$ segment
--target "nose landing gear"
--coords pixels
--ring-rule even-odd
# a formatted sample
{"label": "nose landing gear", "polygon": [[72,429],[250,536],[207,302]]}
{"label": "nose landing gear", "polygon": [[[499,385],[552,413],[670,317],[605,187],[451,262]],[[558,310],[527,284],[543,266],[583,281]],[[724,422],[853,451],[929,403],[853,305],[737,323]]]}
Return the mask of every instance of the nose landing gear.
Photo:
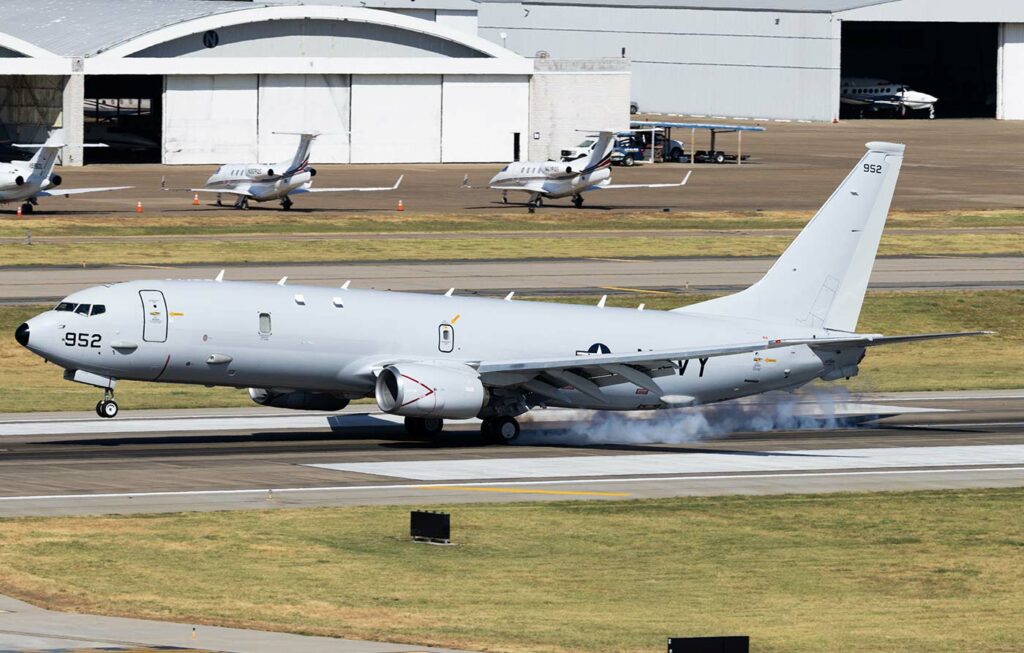
{"label": "nose landing gear", "polygon": [[104,399],[97,403],[95,409],[98,416],[102,418],[114,418],[118,413],[119,409],[118,404],[114,401],[112,390],[106,389],[104,393]]}

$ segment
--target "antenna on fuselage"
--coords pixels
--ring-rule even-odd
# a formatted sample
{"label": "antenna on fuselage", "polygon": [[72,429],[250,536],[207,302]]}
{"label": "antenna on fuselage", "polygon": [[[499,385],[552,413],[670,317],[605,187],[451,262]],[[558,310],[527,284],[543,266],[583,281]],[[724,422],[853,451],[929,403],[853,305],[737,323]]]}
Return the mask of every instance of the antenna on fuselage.
{"label": "antenna on fuselage", "polygon": [[515,293],[515,291],[510,291],[504,298],[505,301],[510,301],[512,300]]}
{"label": "antenna on fuselage", "polygon": [[346,280],[342,286],[340,286],[340,289],[345,290],[349,289],[350,284],[352,280]]}
{"label": "antenna on fuselage", "polygon": [[277,285],[281,286],[285,285],[288,278],[288,276],[283,276],[277,283]]}
{"label": "antenna on fuselage", "polygon": [[225,273],[226,269],[222,269],[216,276],[214,280],[217,282],[222,282],[224,278]]}
{"label": "antenna on fuselage", "polygon": [[455,288],[453,287],[448,290],[444,295],[444,296],[449,297],[453,296],[454,292],[455,292]]}

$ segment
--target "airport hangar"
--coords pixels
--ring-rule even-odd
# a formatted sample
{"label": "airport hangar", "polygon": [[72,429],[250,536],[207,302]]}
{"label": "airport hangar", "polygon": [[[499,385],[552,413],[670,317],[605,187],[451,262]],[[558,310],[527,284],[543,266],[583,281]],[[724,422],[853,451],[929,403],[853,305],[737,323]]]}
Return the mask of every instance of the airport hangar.
{"label": "airport hangar", "polygon": [[1014,0],[696,0],[481,0],[479,34],[526,57],[542,52],[554,58],[623,57],[632,61],[633,97],[643,111],[714,117],[830,121],[840,117],[840,81],[842,77],[883,78],[939,97],[938,117],[978,117],[1024,119],[1024,2]]}
{"label": "airport hangar", "polygon": [[[248,2],[207,0],[49,0],[35,3],[3,2],[4,21],[0,25],[0,142],[41,142],[50,127],[63,127],[67,143],[97,142],[110,131],[88,138],[99,120],[152,144],[151,160],[171,165],[281,160],[293,154],[297,137],[274,132],[322,131],[313,149],[313,163],[408,163],[481,162],[557,158],[560,148],[580,140],[577,127],[629,128],[630,66],[619,58],[593,61],[532,60],[477,36],[477,3],[470,0],[321,0],[317,2]],[[68,147],[63,164],[78,165],[113,151]]]}

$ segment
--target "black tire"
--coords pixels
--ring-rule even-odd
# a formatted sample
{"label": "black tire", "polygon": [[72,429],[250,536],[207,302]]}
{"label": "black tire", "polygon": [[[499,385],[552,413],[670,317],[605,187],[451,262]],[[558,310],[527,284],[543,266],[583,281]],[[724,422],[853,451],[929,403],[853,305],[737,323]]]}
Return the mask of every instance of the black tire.
{"label": "black tire", "polygon": [[724,163],[726,159],[724,153],[719,152],[714,155],[714,159],[715,163],[720,164]]}
{"label": "black tire", "polygon": [[631,167],[635,165],[635,161],[632,155],[627,155],[622,159],[622,164],[627,167]]}
{"label": "black tire", "polygon": [[681,162],[683,158],[683,151],[679,148],[675,148],[670,152],[670,157],[673,162]]}
{"label": "black tire", "polygon": [[410,435],[424,437],[432,437],[440,434],[443,430],[443,420],[438,418],[429,418],[405,417],[404,424],[406,430]]}
{"label": "black tire", "polygon": [[489,429],[490,433],[490,439],[495,442],[502,444],[510,444],[516,441],[519,436],[521,431],[520,426],[517,420],[511,417],[505,416],[490,419],[491,424]]}
{"label": "black tire", "polygon": [[119,409],[117,403],[112,400],[106,400],[99,403],[99,413],[101,417],[110,419],[116,417]]}
{"label": "black tire", "polygon": [[583,197],[578,195],[573,197],[572,202],[577,209],[581,208],[584,202]]}
{"label": "black tire", "polygon": [[33,204],[27,202],[22,205],[22,215],[32,214],[34,210]]}
{"label": "black tire", "polygon": [[95,407],[95,412],[97,416],[102,417],[101,406],[102,408],[103,401],[101,400],[102,401],[98,401]]}

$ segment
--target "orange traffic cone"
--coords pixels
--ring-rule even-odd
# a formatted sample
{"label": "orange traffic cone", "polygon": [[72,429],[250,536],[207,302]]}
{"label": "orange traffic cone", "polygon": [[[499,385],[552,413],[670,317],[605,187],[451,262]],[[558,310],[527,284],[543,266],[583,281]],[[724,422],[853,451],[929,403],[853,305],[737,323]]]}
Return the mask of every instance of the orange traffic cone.
{"label": "orange traffic cone", "polygon": [[404,211],[404,206],[403,202],[400,198],[398,201],[396,210],[400,212]]}
{"label": "orange traffic cone", "polygon": [[140,213],[139,214],[143,213],[143,207],[141,201],[138,201],[137,204],[136,209],[136,213]]}
{"label": "orange traffic cone", "polygon": [[194,196],[192,201],[192,205],[195,206],[199,206],[200,204],[198,193],[194,193]]}
{"label": "orange traffic cone", "polygon": [[22,210],[21,205],[19,205],[16,212],[16,217],[22,217],[23,213]]}

